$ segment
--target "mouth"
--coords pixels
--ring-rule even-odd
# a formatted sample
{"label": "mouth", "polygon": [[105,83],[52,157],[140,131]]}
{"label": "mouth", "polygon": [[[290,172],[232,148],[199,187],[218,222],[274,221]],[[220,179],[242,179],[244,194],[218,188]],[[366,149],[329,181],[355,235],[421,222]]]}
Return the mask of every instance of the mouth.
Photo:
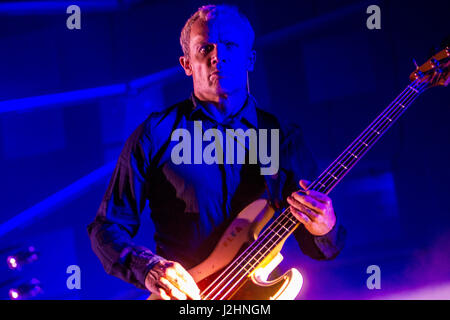
{"label": "mouth", "polygon": [[210,76],[211,77],[220,78],[224,78],[224,73],[220,71],[215,71],[211,73]]}

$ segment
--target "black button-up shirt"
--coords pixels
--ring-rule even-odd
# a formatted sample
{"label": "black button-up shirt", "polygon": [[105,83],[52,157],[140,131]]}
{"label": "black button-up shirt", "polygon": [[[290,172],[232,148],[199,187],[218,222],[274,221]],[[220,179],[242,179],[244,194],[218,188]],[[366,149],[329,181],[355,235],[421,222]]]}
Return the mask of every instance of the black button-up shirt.
{"label": "black button-up shirt", "polygon": [[[152,113],[129,137],[120,155],[109,185],[94,220],[88,227],[92,247],[107,272],[135,285],[139,288],[145,288],[145,278],[148,271],[156,263],[162,259],[177,261],[188,270],[206,258],[213,249],[228,225],[243,208],[258,198],[266,198],[275,206],[287,206],[285,200],[288,195],[299,188],[298,183],[300,178],[312,180],[316,177],[316,166],[297,129],[287,132],[281,129],[277,120],[274,116],[257,108],[255,99],[249,95],[243,108],[220,124],[193,96],[189,99],[175,105],[162,112]],[[224,157],[224,163],[195,163],[193,152],[191,163],[175,164],[171,157],[174,146],[180,142],[170,139],[175,129],[185,129],[193,138],[198,127],[200,120],[203,132],[213,127],[226,136],[226,129],[280,129],[280,167],[277,173],[271,176],[261,176],[260,164],[249,164],[248,160],[243,164],[226,162]],[[301,225],[294,234],[303,252],[316,259],[330,259],[336,256],[343,246],[345,231],[335,226],[326,236],[313,236]],[[140,215],[148,201],[152,220],[155,226],[156,251],[134,244],[131,240],[136,234],[140,225]],[[211,142],[209,142],[203,142],[202,149]]]}

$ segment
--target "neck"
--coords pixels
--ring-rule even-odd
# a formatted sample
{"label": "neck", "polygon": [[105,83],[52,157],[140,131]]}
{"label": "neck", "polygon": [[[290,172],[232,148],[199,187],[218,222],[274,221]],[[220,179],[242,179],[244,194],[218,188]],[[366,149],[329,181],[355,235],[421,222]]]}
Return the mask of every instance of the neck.
{"label": "neck", "polygon": [[248,94],[245,89],[241,89],[233,92],[222,95],[217,96],[212,99],[205,99],[200,96],[202,95],[196,95],[199,100],[206,110],[218,120],[221,121],[234,114],[243,106],[247,98]]}

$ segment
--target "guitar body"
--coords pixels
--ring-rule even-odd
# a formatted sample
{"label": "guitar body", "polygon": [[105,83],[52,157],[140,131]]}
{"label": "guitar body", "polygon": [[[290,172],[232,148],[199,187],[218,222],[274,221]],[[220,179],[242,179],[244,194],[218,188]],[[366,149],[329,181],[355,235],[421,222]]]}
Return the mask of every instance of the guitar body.
{"label": "guitar body", "polygon": [[[265,199],[258,199],[250,204],[240,212],[227,229],[212,252],[207,259],[193,268],[188,270],[202,292],[213,281],[218,277],[221,273],[248,245],[256,239],[261,231],[274,214],[274,210]],[[248,277],[242,286],[236,288],[231,295],[230,299],[235,300],[275,300],[279,299],[290,300],[295,299],[302,287],[303,279],[299,271],[295,269],[291,269],[279,278],[269,281],[267,280],[270,274],[283,259],[280,253],[283,244],[279,244],[271,253]],[[150,295],[149,300],[155,299],[156,295]]]}

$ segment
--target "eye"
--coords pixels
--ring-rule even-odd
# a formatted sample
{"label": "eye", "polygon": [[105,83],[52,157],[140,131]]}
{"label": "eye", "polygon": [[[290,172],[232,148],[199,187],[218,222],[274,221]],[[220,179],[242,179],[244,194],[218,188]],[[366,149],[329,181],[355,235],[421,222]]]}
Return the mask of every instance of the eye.
{"label": "eye", "polygon": [[228,41],[227,41],[224,43],[227,48],[230,49],[236,47],[238,47],[238,44],[234,42]]}
{"label": "eye", "polygon": [[200,47],[199,52],[204,55],[208,54],[212,49],[213,46],[211,45],[204,45]]}

